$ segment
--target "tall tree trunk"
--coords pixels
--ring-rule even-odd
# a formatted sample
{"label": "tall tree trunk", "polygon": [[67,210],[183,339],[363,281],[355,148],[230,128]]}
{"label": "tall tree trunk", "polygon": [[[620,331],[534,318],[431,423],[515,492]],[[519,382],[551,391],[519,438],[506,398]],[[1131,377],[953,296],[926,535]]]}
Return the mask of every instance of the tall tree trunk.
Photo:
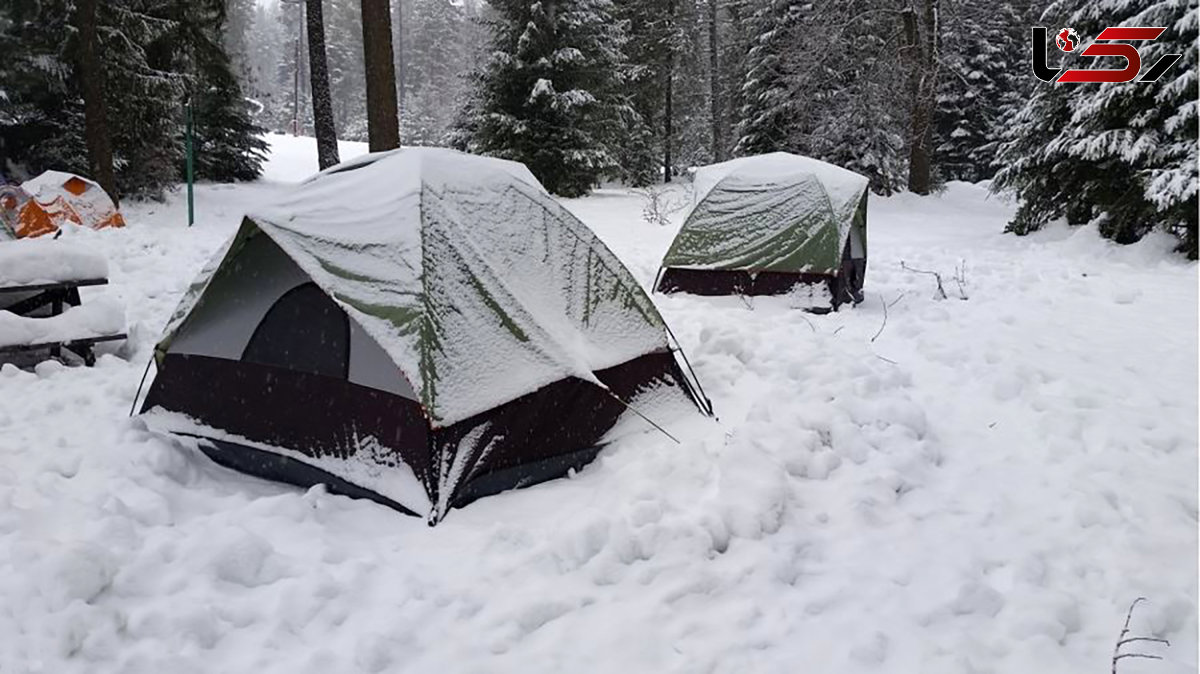
{"label": "tall tree trunk", "polygon": [[932,167],[933,117],[936,105],[938,65],[939,29],[938,0],[913,0],[907,11],[902,14],[910,72],[909,85],[911,100],[908,189],[917,194],[929,194],[932,190]]}
{"label": "tall tree trunk", "polygon": [[388,0],[361,0],[361,7],[366,88],[369,151],[374,152],[392,149],[399,147],[399,136],[394,57],[392,45],[391,14]]}
{"label": "tall tree trunk", "polygon": [[727,44],[732,45],[726,52],[724,65],[726,82],[734,83],[726,93],[725,110],[728,116],[724,128],[734,140],[730,145],[735,145],[737,140],[737,120],[741,118],[743,101],[740,83],[745,82],[747,77],[745,55],[750,47],[746,30],[751,21],[743,14],[744,0],[726,0],[725,7],[730,19],[730,33],[727,37]]}
{"label": "tall tree trunk", "polygon": [[119,198],[114,170],[111,142],[108,129],[104,87],[104,75],[98,48],[96,18],[97,0],[79,0],[75,14],[75,27],[78,32],[78,57],[76,68],[84,100],[84,133],[91,176],[116,203]]}
{"label": "tall tree trunk", "polygon": [[339,162],[337,138],[330,93],[322,10],[322,0],[305,0],[311,93],[314,126],[317,142],[319,168],[323,170]]}
{"label": "tall tree trunk", "polygon": [[301,127],[299,115],[300,79],[302,69],[301,60],[301,49],[303,25],[303,21],[298,21],[297,26],[297,32],[294,44],[294,61],[292,106],[293,110],[292,121],[292,132],[294,136],[299,136]]}
{"label": "tall tree trunk", "polygon": [[395,0],[394,14],[395,62],[397,97],[399,110],[403,110],[405,105],[406,87],[405,46],[404,0]]}
{"label": "tall tree trunk", "polygon": [[709,66],[710,106],[712,157],[714,161],[721,161],[725,159],[726,143],[724,138],[721,99],[721,75],[719,57],[720,45],[718,27],[718,0],[708,0]]}
{"label": "tall tree trunk", "polygon": [[674,0],[668,0],[668,15],[667,50],[664,95],[663,159],[663,183],[669,183],[672,178],[673,112],[673,92],[675,61],[674,44],[674,31],[675,5]]}

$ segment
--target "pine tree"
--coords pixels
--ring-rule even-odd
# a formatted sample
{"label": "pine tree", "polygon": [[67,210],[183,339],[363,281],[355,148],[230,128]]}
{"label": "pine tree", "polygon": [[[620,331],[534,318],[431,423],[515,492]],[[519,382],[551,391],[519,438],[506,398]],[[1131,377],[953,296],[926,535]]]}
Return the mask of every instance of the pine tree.
{"label": "pine tree", "polygon": [[753,0],[722,0],[724,30],[719,59],[721,80],[725,83],[720,120],[725,140],[724,153],[720,156],[725,159],[732,154],[740,139],[738,129],[745,102],[743,84],[748,78],[748,63],[747,57],[752,41],[751,18],[754,12]]}
{"label": "pine tree", "polygon": [[69,32],[67,3],[46,1],[42,3],[10,3],[0,6],[0,50],[5,56],[0,62],[0,87],[3,91],[4,105],[0,106],[0,168],[10,179],[23,180],[47,168],[87,173],[88,167],[83,133],[83,110],[75,93],[78,82],[72,76],[71,54],[64,36]]}
{"label": "pine tree", "polygon": [[283,105],[285,98],[280,82],[278,67],[285,49],[285,38],[277,4],[260,4],[255,3],[250,31],[251,37],[247,46],[249,77],[240,81],[244,91],[256,108],[256,121],[276,131],[283,131],[284,127],[277,113]]}
{"label": "pine tree", "polygon": [[[1081,35],[1094,35],[1107,26],[1164,26],[1167,31],[1152,43],[1139,45],[1145,71],[1165,53],[1184,55],[1157,83],[1040,85],[1006,137],[998,159],[1004,167],[997,175],[994,188],[1015,190],[1022,203],[1008,230],[1020,233],[1035,230],[1053,218],[1066,217],[1073,225],[1096,221],[1102,235],[1121,243],[1134,242],[1156,227],[1177,233],[1184,251],[1196,257],[1197,181],[1196,117],[1196,17],[1184,1],[1114,0],[1091,2],[1061,0],[1047,9],[1043,24],[1072,26]],[[1064,59],[1064,67],[1089,67],[1077,56]]]}
{"label": "pine tree", "polygon": [[[264,146],[257,136],[259,130],[252,125],[219,36],[224,4],[221,0],[110,0],[97,4],[96,33],[104,83],[104,102],[118,190],[122,196],[158,197],[180,179],[183,160],[183,102],[191,91],[198,118],[198,167],[200,175],[219,180],[256,177]],[[8,163],[23,177],[51,168],[90,175],[80,79],[72,75],[80,44],[68,26],[74,5],[67,0],[47,0],[37,3],[19,3],[12,10],[1,41],[13,48],[5,51],[18,75],[5,83],[15,113],[0,119],[0,141]]]}
{"label": "pine tree", "polygon": [[253,34],[257,5],[256,0],[225,0],[225,10],[226,20],[222,35],[222,43],[238,81],[246,92],[256,92],[257,88],[252,65],[252,57],[256,38]]}
{"label": "pine tree", "polygon": [[708,80],[710,57],[708,50],[707,11],[698,0],[676,0],[672,48],[675,57],[672,110],[674,171],[678,173],[681,168],[711,163],[714,159],[712,148],[711,86]]}
{"label": "pine tree", "polygon": [[721,43],[720,38],[721,24],[719,18],[719,0],[705,0],[708,37],[708,76],[710,115],[710,152],[714,161],[725,160],[726,148],[722,95],[723,79],[720,65]]}
{"label": "pine tree", "polygon": [[342,138],[360,141],[367,141],[365,67],[363,59],[361,16],[357,0],[331,0],[325,6],[327,41],[327,51],[330,86],[335,122]]}
{"label": "pine tree", "polygon": [[619,162],[629,183],[636,186],[644,186],[663,179],[662,165],[666,149],[663,145],[665,134],[665,93],[664,84],[669,62],[677,57],[672,52],[675,45],[672,39],[673,19],[666,0],[618,0],[614,5],[614,12],[625,28],[626,36],[623,52],[628,64],[624,80],[630,106],[637,117],[627,122],[628,134],[618,149]]}
{"label": "pine tree", "polygon": [[[176,179],[175,161],[182,152],[170,139],[177,126],[185,76],[159,66],[155,42],[177,27],[167,8],[148,0],[114,0],[98,4],[96,16],[98,46],[104,77],[106,115],[117,180],[117,191],[123,196],[157,196]],[[12,82],[14,108],[22,113],[0,131],[9,161],[22,166],[21,173],[28,175],[51,169],[91,174],[83,133],[85,125],[79,79],[70,75],[80,46],[68,24],[74,4],[63,0],[48,0],[40,3],[19,3],[13,9],[10,39],[17,47],[6,53],[23,75]]]}
{"label": "pine tree", "polygon": [[406,142],[415,145],[440,145],[444,143],[446,134],[465,98],[468,81],[462,74],[470,69],[471,63],[469,11],[467,7],[444,0],[408,0],[405,4],[409,10],[405,13],[408,37],[406,71],[406,105],[402,110],[402,122]]}
{"label": "pine tree", "polygon": [[[939,178],[943,180],[981,181],[992,176],[1001,133],[1027,99],[1031,81],[1029,59],[1029,26],[1032,22],[1028,2],[1005,1],[998,3],[973,0],[953,6],[943,22],[942,45],[945,71],[939,92],[935,126],[935,158]],[[962,36],[986,36],[988,39],[962,39]]]}
{"label": "pine tree", "polygon": [[[197,178],[221,182],[256,179],[260,174],[262,162],[268,148],[260,136],[263,130],[251,120],[249,103],[245,100],[222,39],[222,31],[226,18],[224,0],[174,0],[170,15],[172,28],[157,40],[152,50],[160,55],[162,69],[174,71],[184,78],[187,97],[191,98],[195,123],[195,170]],[[177,111],[171,118],[176,121],[173,146],[182,147],[183,141],[178,124],[179,115]],[[179,163],[176,175],[182,174],[182,162]]]}
{"label": "pine tree", "polygon": [[899,27],[892,11],[880,11],[880,0],[857,0],[818,7],[802,0],[772,0],[757,10],[753,24],[756,31],[746,58],[747,75],[740,94],[741,104],[736,153],[744,155],[783,151],[807,155],[866,174],[874,191],[887,195],[904,184],[906,176],[905,137],[908,123],[904,71],[893,47]]}
{"label": "pine tree", "polygon": [[746,56],[746,78],[742,86],[742,107],[737,131],[739,138],[735,152],[742,155],[752,155],[784,150],[794,147],[801,130],[799,115],[801,102],[793,95],[793,67],[789,55],[796,45],[802,44],[804,13],[809,4],[802,0],[770,0],[769,4],[758,9],[751,20],[756,32]]}
{"label": "pine tree", "polygon": [[491,22],[493,55],[478,77],[475,98],[468,105],[457,142],[475,152],[520,161],[526,164],[551,192],[565,196],[581,196],[597,183],[603,175],[617,171],[623,115],[633,112],[621,88],[623,32],[619,23],[615,21],[610,0],[499,0],[493,5],[497,17]]}

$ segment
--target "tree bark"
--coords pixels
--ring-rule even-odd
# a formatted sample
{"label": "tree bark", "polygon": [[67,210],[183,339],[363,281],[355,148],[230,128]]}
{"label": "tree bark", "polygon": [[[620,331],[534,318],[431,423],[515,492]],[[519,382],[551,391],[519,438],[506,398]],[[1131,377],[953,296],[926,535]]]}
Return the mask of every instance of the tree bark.
{"label": "tree bark", "polygon": [[710,106],[712,157],[715,162],[725,160],[726,142],[724,138],[720,88],[721,76],[719,57],[718,0],[708,0],[709,66]]}
{"label": "tree bark", "polygon": [[[938,65],[939,29],[938,0],[915,0],[902,15],[910,72],[909,88],[912,99],[910,120],[908,189],[917,194],[927,195],[933,190],[932,169],[933,117],[936,104]],[[920,16],[915,5],[920,2]]]}
{"label": "tree bark", "polygon": [[405,42],[404,4],[403,0],[395,0],[394,21],[395,55],[395,68],[398,106],[400,110],[404,110],[406,91]]}
{"label": "tree bark", "polygon": [[[745,55],[750,47],[745,27],[751,22],[743,15],[743,0],[726,1],[725,7],[730,19],[730,33],[726,40],[733,47],[726,52],[725,66],[725,81],[735,83],[726,92],[725,109],[729,114],[730,120],[735,120],[740,116],[743,104],[741,86],[736,83],[744,83],[747,77]],[[735,129],[735,122],[730,121],[726,127],[732,140],[731,145],[735,145],[738,140]]]}
{"label": "tree bark", "polygon": [[394,58],[392,45],[391,14],[388,0],[361,0],[361,7],[366,88],[369,151],[375,152],[399,148],[399,135]]}
{"label": "tree bark", "polygon": [[338,146],[330,93],[323,19],[322,0],[305,0],[311,94],[314,127],[317,140],[318,160],[321,171],[339,162]]}
{"label": "tree bark", "polygon": [[674,31],[675,5],[674,0],[668,0],[668,17],[667,50],[664,93],[663,161],[663,183],[669,183],[672,178],[673,110],[673,91],[675,60],[674,47]]}
{"label": "tree bark", "polygon": [[79,36],[78,59],[76,65],[76,74],[79,79],[84,101],[84,133],[91,176],[117,204],[119,198],[114,169],[111,142],[108,128],[104,84],[104,74],[98,47],[96,19],[97,0],[79,0],[75,14],[75,26]]}

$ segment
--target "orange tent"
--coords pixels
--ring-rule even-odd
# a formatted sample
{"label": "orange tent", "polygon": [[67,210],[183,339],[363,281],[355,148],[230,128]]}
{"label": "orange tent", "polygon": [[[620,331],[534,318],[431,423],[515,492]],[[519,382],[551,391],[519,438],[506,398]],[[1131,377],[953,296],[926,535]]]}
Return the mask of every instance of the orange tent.
{"label": "orange tent", "polygon": [[94,229],[125,226],[125,222],[119,210],[104,190],[95,182],[73,174],[55,171],[48,171],[18,186],[0,186],[0,222],[17,238],[35,237],[54,232],[67,223]]}

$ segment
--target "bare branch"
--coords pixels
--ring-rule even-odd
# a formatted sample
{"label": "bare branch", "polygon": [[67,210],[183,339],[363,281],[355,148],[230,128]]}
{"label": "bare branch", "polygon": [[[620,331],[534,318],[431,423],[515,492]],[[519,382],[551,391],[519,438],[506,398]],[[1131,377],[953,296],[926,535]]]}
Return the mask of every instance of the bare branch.
{"label": "bare branch", "polygon": [[1113,651],[1111,674],[1117,674],[1119,660],[1126,658],[1138,658],[1156,660],[1162,660],[1162,656],[1144,653],[1121,653],[1120,650],[1123,645],[1137,641],[1164,644],[1169,648],[1170,644],[1168,640],[1154,637],[1145,637],[1139,636],[1129,637],[1125,636],[1131,631],[1129,627],[1134,609],[1141,601],[1146,601],[1145,597],[1138,597],[1130,605],[1121,631]]}
{"label": "bare branch", "polygon": [[966,281],[965,274],[966,264],[965,259],[961,261],[961,266],[956,266],[955,276],[954,277],[959,289],[960,298],[964,301],[968,299],[965,289]]}
{"label": "bare branch", "polygon": [[1113,661],[1114,665],[1114,674],[1116,673],[1115,665],[1118,660],[1125,658],[1140,658],[1158,660],[1164,659],[1160,656],[1148,654],[1136,653],[1125,653],[1115,656]]}
{"label": "bare branch", "polygon": [[1119,639],[1123,639],[1129,631],[1129,626],[1133,612],[1138,603],[1148,600],[1144,597],[1137,597],[1131,604],[1127,612],[1127,615]]}
{"label": "bare branch", "polygon": [[870,340],[873,343],[883,332],[887,322],[888,314],[888,306],[881,293],[880,297],[883,308],[883,321],[878,331]]}
{"label": "bare branch", "polygon": [[1170,646],[1169,640],[1152,637],[1128,637],[1117,642],[1118,647],[1127,643],[1138,641],[1143,641],[1161,643]]}
{"label": "bare branch", "polygon": [[922,270],[913,268],[906,265],[904,261],[901,261],[901,268],[907,271],[935,276],[934,277],[937,284],[937,290],[940,297],[937,299],[947,299],[948,297],[945,291],[940,273],[934,271]]}
{"label": "bare branch", "polygon": [[663,226],[670,224],[670,217],[687,206],[687,198],[672,198],[669,193],[669,188],[657,187],[648,187],[637,191],[643,196],[644,202],[642,212],[643,219],[648,223]]}

